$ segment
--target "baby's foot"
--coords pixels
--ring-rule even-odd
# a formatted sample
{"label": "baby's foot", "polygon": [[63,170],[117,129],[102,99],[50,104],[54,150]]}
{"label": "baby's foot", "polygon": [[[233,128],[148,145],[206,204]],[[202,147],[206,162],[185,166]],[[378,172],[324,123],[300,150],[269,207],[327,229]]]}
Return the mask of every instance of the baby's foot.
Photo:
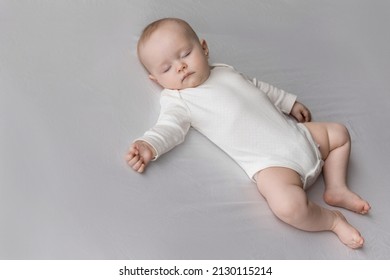
{"label": "baby's foot", "polygon": [[350,190],[346,187],[342,188],[337,188],[327,189],[324,194],[324,201],[330,205],[340,207],[362,214],[367,214],[371,208],[368,202],[364,200],[359,196]]}
{"label": "baby's foot", "polygon": [[353,226],[349,224],[343,215],[338,211],[333,211],[335,214],[335,219],[333,227],[331,230],[338,236],[342,243],[353,249],[355,249],[359,248],[363,246],[364,240],[360,233]]}

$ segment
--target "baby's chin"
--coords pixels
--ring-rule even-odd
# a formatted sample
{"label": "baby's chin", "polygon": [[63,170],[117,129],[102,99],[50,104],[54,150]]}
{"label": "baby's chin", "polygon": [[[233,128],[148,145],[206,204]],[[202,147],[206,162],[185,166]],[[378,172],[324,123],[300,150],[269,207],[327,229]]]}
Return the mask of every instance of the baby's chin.
{"label": "baby's chin", "polygon": [[172,87],[167,87],[168,89],[175,90],[183,90],[189,88],[195,88],[199,86],[205,82],[203,81],[188,81],[190,80],[183,82],[181,85]]}
{"label": "baby's chin", "polygon": [[186,78],[186,79],[183,84],[181,89],[190,88],[195,88],[201,85],[205,82],[206,82],[210,75],[204,76],[199,76],[195,74],[193,74]]}

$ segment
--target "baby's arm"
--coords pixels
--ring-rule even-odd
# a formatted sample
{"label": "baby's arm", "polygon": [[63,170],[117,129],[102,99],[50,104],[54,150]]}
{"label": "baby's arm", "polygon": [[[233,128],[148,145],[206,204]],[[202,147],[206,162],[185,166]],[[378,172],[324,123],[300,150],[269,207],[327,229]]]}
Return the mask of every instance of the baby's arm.
{"label": "baby's arm", "polygon": [[126,158],[127,163],[137,172],[142,173],[148,165],[150,161],[157,159],[161,155],[165,153],[184,141],[186,135],[190,127],[190,114],[188,109],[182,100],[178,97],[171,94],[162,94],[161,101],[160,99],[161,107],[160,115],[156,124],[141,137],[135,140],[131,146],[127,155]]}
{"label": "baby's arm", "polygon": [[260,81],[255,78],[251,80],[250,80],[254,85],[267,95],[271,102],[283,112],[286,114],[290,114],[295,103],[297,98],[298,97],[294,95],[267,83]]}
{"label": "baby's arm", "polygon": [[296,100],[297,97],[294,95],[269,84],[258,80],[254,78],[253,80],[250,80],[253,84],[266,94],[273,103],[286,114],[293,116],[298,122],[307,122],[311,121],[311,114],[308,108],[304,105]]}

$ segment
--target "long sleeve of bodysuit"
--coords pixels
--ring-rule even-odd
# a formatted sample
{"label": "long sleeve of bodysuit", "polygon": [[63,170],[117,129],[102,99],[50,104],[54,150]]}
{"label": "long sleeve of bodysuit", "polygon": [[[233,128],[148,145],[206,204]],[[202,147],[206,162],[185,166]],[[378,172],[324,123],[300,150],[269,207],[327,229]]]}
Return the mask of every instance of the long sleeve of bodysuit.
{"label": "long sleeve of bodysuit", "polygon": [[275,106],[279,108],[282,112],[286,114],[290,114],[292,108],[297,98],[296,96],[276,87],[267,83],[257,80],[256,78],[250,79],[246,78],[253,84],[262,91],[267,94],[268,97]]}
{"label": "long sleeve of bodysuit", "polygon": [[156,150],[156,156],[153,160],[157,159],[161,155],[183,142],[190,127],[190,113],[184,102],[177,96],[173,96],[163,90],[160,100],[161,109],[159,117],[155,125],[150,129],[141,137],[134,141],[142,140],[150,144]]}

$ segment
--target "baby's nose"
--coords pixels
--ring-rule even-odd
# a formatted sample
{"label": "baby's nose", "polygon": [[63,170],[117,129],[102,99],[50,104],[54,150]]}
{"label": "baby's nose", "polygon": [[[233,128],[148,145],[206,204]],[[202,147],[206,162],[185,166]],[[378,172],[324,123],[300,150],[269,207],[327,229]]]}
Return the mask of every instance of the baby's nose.
{"label": "baby's nose", "polygon": [[186,63],[180,63],[178,68],[178,72],[185,70],[187,67]]}

